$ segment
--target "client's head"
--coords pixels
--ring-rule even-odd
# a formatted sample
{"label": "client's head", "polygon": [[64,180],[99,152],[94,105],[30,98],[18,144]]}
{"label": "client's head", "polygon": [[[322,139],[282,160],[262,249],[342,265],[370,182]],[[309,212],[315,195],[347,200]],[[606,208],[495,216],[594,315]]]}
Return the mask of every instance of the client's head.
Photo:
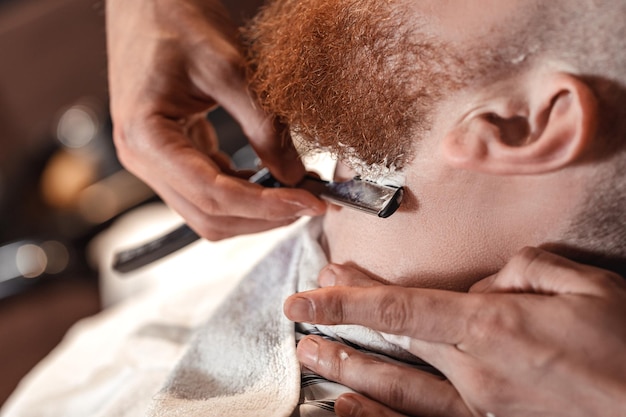
{"label": "client's head", "polygon": [[251,83],[262,104],[311,147],[330,149],[350,168],[380,181],[390,172],[402,171],[408,196],[400,211],[385,221],[345,209],[331,208],[324,222],[332,261],[353,262],[388,280],[407,284],[464,289],[477,279],[500,268],[514,252],[527,245],[550,245],[559,250],[626,259],[626,224],[620,211],[626,200],[626,151],[626,55],[620,41],[626,37],[626,0],[487,1],[387,0],[281,0],[271,3],[246,31],[250,57]]}

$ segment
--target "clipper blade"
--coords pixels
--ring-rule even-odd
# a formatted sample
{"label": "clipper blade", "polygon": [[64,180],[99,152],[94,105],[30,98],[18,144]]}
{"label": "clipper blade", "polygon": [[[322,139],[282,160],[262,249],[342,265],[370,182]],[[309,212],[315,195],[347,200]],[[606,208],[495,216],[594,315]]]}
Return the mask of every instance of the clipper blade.
{"label": "clipper blade", "polygon": [[326,200],[334,204],[359,210],[382,218],[386,218],[392,215],[400,206],[404,192],[402,187],[386,186],[363,180],[358,177],[345,182],[326,182],[308,177],[297,187],[306,189]]}
{"label": "clipper blade", "polygon": [[[328,182],[311,176],[307,176],[295,187],[307,190],[317,196],[334,204],[359,210],[383,218],[391,216],[399,207],[402,201],[404,190],[400,187],[382,185],[355,177],[351,180],[343,182]],[[266,167],[251,177],[250,181],[269,187],[282,187],[283,185],[274,178]]]}

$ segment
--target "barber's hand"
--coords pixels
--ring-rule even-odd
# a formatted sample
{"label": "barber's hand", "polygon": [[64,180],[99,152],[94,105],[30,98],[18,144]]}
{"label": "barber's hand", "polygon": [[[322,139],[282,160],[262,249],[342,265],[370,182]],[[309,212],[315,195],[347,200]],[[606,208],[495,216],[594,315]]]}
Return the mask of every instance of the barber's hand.
{"label": "barber's hand", "polygon": [[318,215],[325,211],[325,204],[306,191],[286,189],[265,189],[236,176],[224,155],[219,153],[214,131],[205,118],[207,111],[220,104],[238,121],[259,156],[277,178],[287,184],[295,184],[303,177],[304,169],[291,142],[255,104],[248,91],[242,68],[242,57],[236,41],[236,32],[217,0],[107,0],[107,30],[111,111],[114,124],[114,138],[120,159],[127,168],[147,183],[202,236],[214,240],[240,234],[260,231],[286,224],[303,215]]}
{"label": "barber's hand", "polygon": [[[492,416],[505,417],[528,416],[625,416],[626,412],[626,286],[620,276],[595,268],[581,265],[538,249],[528,248],[516,255],[501,272],[476,284],[468,294],[431,290],[375,285],[362,273],[344,266],[332,266],[321,272],[321,284],[335,286],[292,296],[285,304],[285,312],[291,320],[324,324],[361,324],[395,336],[390,338],[439,369],[448,379],[443,379],[409,368],[385,363],[344,346],[313,337],[302,340],[298,347],[298,357],[304,365],[323,376],[348,386],[364,395],[345,395],[336,402],[336,410],[339,416],[378,417],[408,415],[424,417]],[[365,284],[370,287],[358,288],[344,286]]]}

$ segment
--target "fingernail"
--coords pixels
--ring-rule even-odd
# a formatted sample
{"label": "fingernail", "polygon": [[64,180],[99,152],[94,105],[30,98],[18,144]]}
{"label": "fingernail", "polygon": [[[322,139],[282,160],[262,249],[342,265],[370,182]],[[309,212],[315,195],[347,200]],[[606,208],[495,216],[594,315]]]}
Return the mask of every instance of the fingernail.
{"label": "fingernail", "polygon": [[328,265],[322,269],[318,277],[318,282],[321,287],[327,287],[336,286],[337,276],[334,269],[331,265]]}
{"label": "fingernail", "polygon": [[318,361],[318,355],[319,347],[318,342],[310,338],[306,338],[301,340],[298,344],[297,351],[297,356],[300,362],[304,365],[313,369]]}
{"label": "fingernail", "polygon": [[486,278],[482,280],[477,282],[470,288],[469,292],[474,293],[483,293],[488,292],[489,289],[493,284],[496,278],[496,274]]}
{"label": "fingernail", "polygon": [[302,297],[296,296],[287,300],[285,308],[285,312],[288,317],[293,321],[298,322],[313,322],[315,314],[315,310],[313,305],[309,299]]}
{"label": "fingernail", "polygon": [[352,396],[343,395],[338,398],[335,403],[335,411],[338,415],[343,416],[354,416],[358,415],[362,407],[361,403],[356,399]]}
{"label": "fingernail", "polygon": [[320,211],[313,208],[307,208],[297,212],[296,215],[298,217],[310,216],[312,217],[317,216],[322,214]]}

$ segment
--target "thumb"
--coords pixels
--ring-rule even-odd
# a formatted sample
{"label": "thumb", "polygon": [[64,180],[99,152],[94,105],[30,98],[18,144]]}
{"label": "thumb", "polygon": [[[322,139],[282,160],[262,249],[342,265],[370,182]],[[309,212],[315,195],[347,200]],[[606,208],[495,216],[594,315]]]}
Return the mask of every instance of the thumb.
{"label": "thumb", "polygon": [[537,248],[527,247],[518,252],[505,266],[501,271],[476,283],[469,292],[520,292],[550,295],[565,294],[581,294],[602,296],[606,295],[606,291],[624,285],[622,278],[611,272],[594,267],[580,264],[565,258]]}
{"label": "thumb", "polygon": [[294,146],[285,128],[275,123],[275,118],[264,111],[256,101],[250,91],[245,74],[245,63],[239,47],[230,40],[221,38],[219,34],[215,34],[212,28],[208,28],[206,34],[207,38],[212,40],[209,44],[197,50],[197,62],[204,65],[196,64],[197,68],[193,71],[192,80],[199,88],[227,111],[239,124],[257,154],[278,180],[288,185],[294,185],[300,181],[305,174],[305,169]]}
{"label": "thumb", "polygon": [[303,178],[306,172],[299,155],[290,137],[287,127],[279,124],[274,117],[264,112],[251,95],[242,72],[231,75],[237,79],[231,79],[229,83],[229,89],[221,95],[219,91],[214,94],[214,99],[238,122],[256,153],[265,165],[279,181],[288,185],[295,185]]}

